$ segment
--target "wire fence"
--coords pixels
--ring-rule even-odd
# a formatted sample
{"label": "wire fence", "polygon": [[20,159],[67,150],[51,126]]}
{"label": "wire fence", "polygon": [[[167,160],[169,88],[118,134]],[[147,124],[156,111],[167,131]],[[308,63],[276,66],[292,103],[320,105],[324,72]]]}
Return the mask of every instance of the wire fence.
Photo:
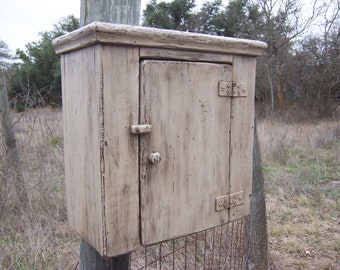
{"label": "wire fence", "polygon": [[206,270],[213,269],[267,269],[265,268],[254,268],[255,264],[253,255],[251,241],[250,225],[251,221],[249,217],[199,232],[149,246],[141,248],[131,254],[130,269],[137,270],[157,270],[155,269],[164,270],[177,269],[181,270],[190,269],[202,269]]}
{"label": "wire fence", "polygon": [[181,237],[143,248],[134,253],[131,258],[131,269],[136,269],[140,270],[145,269],[231,269],[242,269],[245,259],[245,220],[240,220],[234,222],[213,228],[200,232]]}

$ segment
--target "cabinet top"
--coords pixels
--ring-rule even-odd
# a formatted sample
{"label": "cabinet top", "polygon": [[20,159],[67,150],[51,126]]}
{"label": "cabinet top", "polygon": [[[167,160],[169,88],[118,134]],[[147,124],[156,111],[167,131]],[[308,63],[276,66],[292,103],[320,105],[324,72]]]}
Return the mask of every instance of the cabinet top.
{"label": "cabinet top", "polygon": [[56,53],[61,54],[96,44],[106,44],[126,46],[148,47],[181,50],[223,53],[243,55],[260,56],[266,47],[266,43],[259,41],[233,38],[194,33],[160,29],[127,25],[98,22],[94,22],[66,35],[59,37],[53,41]]}

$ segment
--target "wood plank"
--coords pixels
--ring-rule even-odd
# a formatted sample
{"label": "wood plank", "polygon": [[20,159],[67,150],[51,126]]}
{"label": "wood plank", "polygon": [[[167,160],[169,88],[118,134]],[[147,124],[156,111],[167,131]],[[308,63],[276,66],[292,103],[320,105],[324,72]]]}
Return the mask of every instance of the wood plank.
{"label": "wood plank", "polygon": [[148,47],[168,49],[175,49],[218,53],[260,56],[266,47],[265,43],[259,41],[240,39],[202,34],[144,27],[131,26],[105,23],[101,22],[94,22],[71,33],[54,40],[53,44],[57,53],[62,53],[99,43],[132,46]]}
{"label": "wood plank", "polygon": [[247,90],[247,97],[242,97],[232,98],[231,111],[231,127],[230,150],[230,194],[243,191],[244,204],[230,208],[230,221],[239,219],[248,215],[250,211],[250,207],[252,187],[252,158],[254,131],[254,106],[256,57],[250,57],[234,56],[233,65],[233,82],[241,82]]}
{"label": "wood plank", "polygon": [[130,134],[130,126],[138,123],[139,93],[139,48],[107,46],[101,46],[101,69],[103,85],[104,88],[102,97],[104,101],[103,107],[104,117],[104,155],[105,181],[104,191],[105,197],[105,229],[106,256],[114,256],[128,252],[137,248],[139,244],[139,213],[138,140],[138,136]]}
{"label": "wood plank", "polygon": [[90,47],[62,56],[61,60],[62,76],[63,111],[64,131],[65,177],[66,187],[67,207],[69,222],[74,229],[92,245],[102,251],[103,245],[102,201],[101,194],[100,155],[100,147],[101,129],[99,121],[100,117],[99,80],[98,73],[94,72],[98,62],[98,58],[95,53],[98,47]]}
{"label": "wood plank", "polygon": [[199,62],[222,63],[232,63],[233,56],[226,54],[209,53],[203,52],[197,52],[178,50],[172,50],[153,48],[140,48],[140,56],[142,59],[146,59],[179,60],[192,61]]}
{"label": "wood plank", "polygon": [[[196,232],[228,222],[228,210],[216,212],[215,207],[215,197],[229,193],[229,146],[230,114],[230,97],[218,97],[218,84],[220,80],[231,80],[232,70],[231,65],[169,61],[143,61],[141,65],[141,124],[150,124],[153,128],[151,133],[141,137],[141,234],[143,244],[149,244],[189,233]],[[148,160],[149,153],[158,151],[163,156],[159,164],[151,164]]]}

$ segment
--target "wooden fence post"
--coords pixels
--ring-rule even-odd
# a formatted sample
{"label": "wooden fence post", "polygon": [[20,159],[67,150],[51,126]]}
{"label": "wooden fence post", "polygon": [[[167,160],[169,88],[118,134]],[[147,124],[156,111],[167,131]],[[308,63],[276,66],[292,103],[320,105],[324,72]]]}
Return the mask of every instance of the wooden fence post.
{"label": "wooden fence post", "polygon": [[[141,7],[141,0],[81,0],[81,6],[80,21],[81,27],[94,21],[133,25],[138,25],[139,23]],[[80,240],[80,270],[128,270],[130,265],[130,254],[125,254],[111,258],[103,257],[90,245],[83,239]]]}
{"label": "wooden fence post", "polygon": [[8,163],[9,169],[13,174],[13,184],[20,202],[21,202],[22,209],[26,209],[29,200],[21,167],[19,155],[15,135],[14,127],[11,116],[7,93],[5,71],[0,68],[0,128],[2,131],[3,142],[4,142],[6,149],[6,156]]}
{"label": "wooden fence post", "polygon": [[141,0],[81,0],[80,26],[83,26],[95,21],[123,24],[132,25],[139,25],[140,14],[141,8]]}
{"label": "wooden fence post", "polygon": [[81,237],[80,246],[80,269],[85,270],[124,270],[129,269],[130,258],[130,254],[125,254],[115,257],[110,258],[106,257],[102,257],[98,252],[83,239]]}
{"label": "wooden fence post", "polygon": [[264,180],[262,168],[262,164],[260,152],[260,148],[257,134],[256,121],[255,122],[253,153],[253,173],[252,194],[250,215],[247,226],[246,237],[246,269],[253,270],[253,269],[260,270],[264,270],[268,269],[268,244],[266,214],[265,199],[264,184]]}

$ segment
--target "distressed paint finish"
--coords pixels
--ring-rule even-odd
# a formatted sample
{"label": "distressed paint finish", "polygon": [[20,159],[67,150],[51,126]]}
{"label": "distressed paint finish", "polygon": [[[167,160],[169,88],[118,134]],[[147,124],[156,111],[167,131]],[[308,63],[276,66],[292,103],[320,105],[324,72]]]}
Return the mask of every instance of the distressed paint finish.
{"label": "distressed paint finish", "polygon": [[151,132],[152,128],[152,126],[147,124],[143,125],[131,125],[130,128],[130,133],[133,134],[137,135],[138,134],[146,134]]}
{"label": "distressed paint finish", "polygon": [[[103,256],[114,256],[134,250],[142,244],[148,244],[215,226],[249,215],[251,188],[254,101],[255,58],[265,47],[265,43],[154,29],[95,23],[54,41],[57,52],[62,53],[62,75],[65,149],[65,169],[67,204],[70,225]],[[239,82],[247,91],[247,96],[229,97],[220,93],[220,82]],[[216,198],[220,198],[222,206],[216,207]],[[145,132],[137,131],[138,127],[145,127]]]}
{"label": "distressed paint finish", "polygon": [[64,53],[67,51],[74,50],[86,46],[99,43],[112,44],[118,44],[127,46],[148,47],[162,49],[170,49],[190,51],[194,52],[197,51],[204,53],[213,53],[232,54],[245,55],[260,56],[266,47],[266,43],[258,41],[215,36],[170,30],[162,30],[153,28],[130,26],[97,22],[94,22],[67,35],[58,38],[54,40],[54,45],[57,53]]}
{"label": "distressed paint finish", "polygon": [[[110,256],[124,253],[136,248],[139,243],[139,231],[138,222],[139,210],[138,187],[138,137],[130,137],[130,125],[138,121],[138,111],[139,71],[138,62],[139,58],[137,49],[122,47],[116,48],[96,45],[62,56],[64,135],[66,189],[69,221],[73,228],[103,255]],[[123,226],[125,233],[120,233]],[[113,60],[118,65],[112,65]]]}
{"label": "distressed paint finish", "polygon": [[[219,98],[218,93],[218,81],[223,80],[231,80],[232,74],[232,69],[230,65],[173,61],[143,61],[141,65],[141,102],[140,107],[141,121],[153,125],[153,131],[148,135],[141,137],[141,206],[142,244],[149,244],[216,226],[228,222],[228,211],[220,212],[215,212],[215,197],[229,193],[229,158],[230,98]],[[159,152],[162,156],[162,160],[157,164],[150,164],[148,157],[151,152]]]}
{"label": "distressed paint finish", "polygon": [[101,147],[100,143],[102,135],[101,125],[100,121],[101,117],[100,84],[100,74],[97,70],[99,60],[98,53],[99,46],[92,46],[71,53],[62,57],[61,65],[62,69],[63,112],[64,132],[64,143],[66,191],[68,216],[70,225],[86,239],[92,245],[99,248],[103,247],[103,237],[102,200],[101,171]]}
{"label": "distressed paint finish", "polygon": [[256,57],[248,57],[234,56],[233,67],[233,81],[242,83],[243,87],[247,88],[247,97],[236,97],[232,99],[231,112],[231,130],[230,153],[230,194],[243,191],[244,203],[235,207],[230,208],[230,220],[237,220],[244,217],[250,213],[250,207],[252,188],[252,157],[254,130],[254,119],[255,81]]}
{"label": "distressed paint finish", "polygon": [[214,63],[232,63],[232,59],[233,59],[232,55],[227,54],[215,53],[208,53],[204,52],[175,50],[168,49],[148,48],[140,48],[140,57],[146,59],[150,59],[171,60],[177,60],[179,59],[183,61],[196,61]]}
{"label": "distressed paint finish", "polygon": [[105,195],[105,225],[106,233],[105,238],[108,257],[119,254],[126,253],[137,248],[139,243],[139,211],[138,166],[138,137],[130,135],[130,126],[138,121],[139,63],[138,48],[107,46],[101,46],[101,55],[104,91],[103,93],[104,139],[103,145],[104,149],[103,155],[105,160],[103,161],[104,171],[103,195]]}

